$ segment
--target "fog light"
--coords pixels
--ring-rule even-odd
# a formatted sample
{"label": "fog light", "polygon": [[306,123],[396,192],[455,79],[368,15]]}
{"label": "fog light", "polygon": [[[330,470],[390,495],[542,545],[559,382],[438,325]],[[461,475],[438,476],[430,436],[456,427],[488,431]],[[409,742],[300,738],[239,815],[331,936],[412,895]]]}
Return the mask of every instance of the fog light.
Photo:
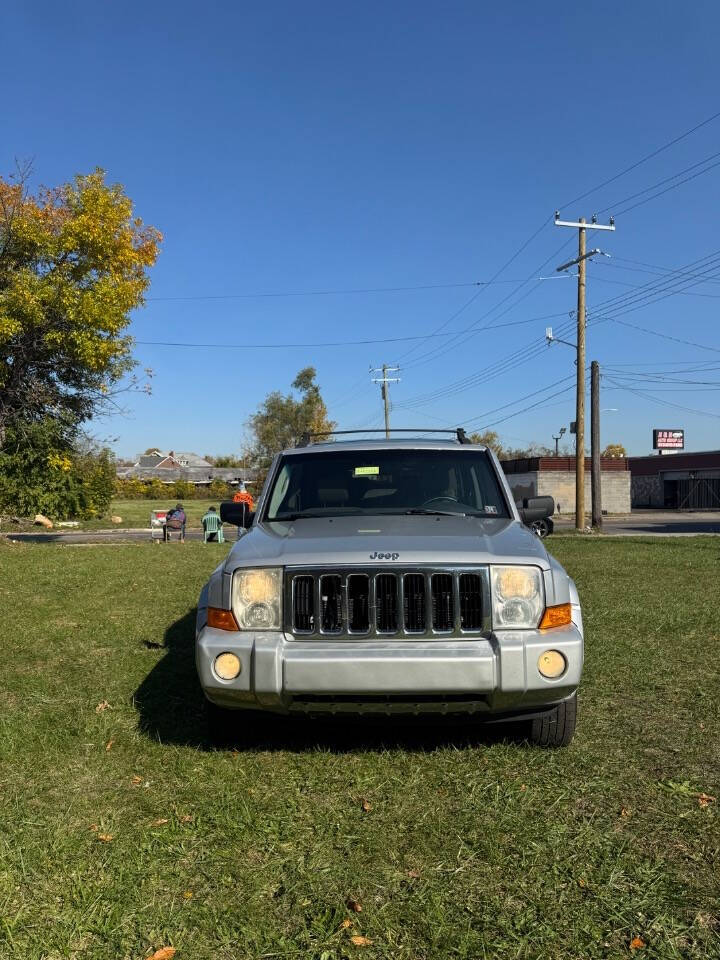
{"label": "fog light", "polygon": [[553,679],[561,676],[565,671],[567,666],[567,662],[563,654],[554,650],[546,650],[538,657],[538,670],[544,677]]}
{"label": "fog light", "polygon": [[233,680],[240,674],[242,666],[240,659],[235,654],[226,652],[219,655],[214,662],[214,670],[218,677],[224,680]]}

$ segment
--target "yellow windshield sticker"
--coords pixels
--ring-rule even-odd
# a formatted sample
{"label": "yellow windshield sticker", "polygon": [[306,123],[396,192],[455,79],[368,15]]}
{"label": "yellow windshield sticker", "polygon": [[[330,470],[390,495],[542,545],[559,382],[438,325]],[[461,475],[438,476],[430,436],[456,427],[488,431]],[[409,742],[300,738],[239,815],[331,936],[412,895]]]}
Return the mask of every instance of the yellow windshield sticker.
{"label": "yellow windshield sticker", "polygon": [[354,477],[367,476],[376,476],[380,473],[379,466],[360,466],[354,468]]}

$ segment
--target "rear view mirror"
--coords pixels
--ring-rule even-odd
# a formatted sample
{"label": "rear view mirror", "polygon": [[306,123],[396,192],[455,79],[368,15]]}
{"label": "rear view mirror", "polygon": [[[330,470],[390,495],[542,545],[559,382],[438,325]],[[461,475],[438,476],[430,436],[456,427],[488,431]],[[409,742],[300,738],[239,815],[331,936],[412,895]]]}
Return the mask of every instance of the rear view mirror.
{"label": "rear view mirror", "polygon": [[250,510],[246,502],[223,501],[220,505],[220,516],[222,521],[239,527],[248,528],[251,526],[255,516],[254,512]]}
{"label": "rear view mirror", "polygon": [[523,500],[521,505],[517,504],[519,514],[522,521],[527,524],[537,520],[545,519],[553,515],[555,508],[554,500],[552,496],[539,496],[541,497],[528,498]]}

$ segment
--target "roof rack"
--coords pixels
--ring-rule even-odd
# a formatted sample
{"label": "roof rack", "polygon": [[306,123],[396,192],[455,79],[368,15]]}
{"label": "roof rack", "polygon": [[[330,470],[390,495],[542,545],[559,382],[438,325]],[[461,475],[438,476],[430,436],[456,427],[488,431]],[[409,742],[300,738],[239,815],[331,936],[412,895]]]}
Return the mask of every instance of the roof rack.
{"label": "roof rack", "polygon": [[[341,430],[311,433],[307,432],[303,433],[295,446],[302,447],[308,446],[314,438],[326,438],[330,436],[371,433],[386,433],[385,428]],[[390,433],[435,433],[454,434],[459,444],[470,444],[471,442],[466,433],[465,429],[461,427],[455,428],[431,428],[427,429],[411,428],[392,428]]]}

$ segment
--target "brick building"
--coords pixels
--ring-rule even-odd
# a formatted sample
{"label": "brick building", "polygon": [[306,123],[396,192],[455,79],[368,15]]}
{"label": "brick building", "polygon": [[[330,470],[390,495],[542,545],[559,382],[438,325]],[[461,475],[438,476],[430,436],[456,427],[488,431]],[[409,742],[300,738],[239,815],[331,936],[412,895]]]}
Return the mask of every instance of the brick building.
{"label": "brick building", "polygon": [[[501,463],[516,502],[527,497],[549,495],[554,498],[557,513],[575,513],[575,457],[536,457],[505,461]],[[627,458],[601,458],[601,488],[603,514],[625,514],[631,511],[631,477]],[[588,513],[591,509],[591,482],[590,478],[591,460],[586,456],[585,465],[585,502]]]}
{"label": "brick building", "polygon": [[688,452],[629,458],[632,506],[637,508],[650,507],[677,509],[720,510],[720,451]]}

